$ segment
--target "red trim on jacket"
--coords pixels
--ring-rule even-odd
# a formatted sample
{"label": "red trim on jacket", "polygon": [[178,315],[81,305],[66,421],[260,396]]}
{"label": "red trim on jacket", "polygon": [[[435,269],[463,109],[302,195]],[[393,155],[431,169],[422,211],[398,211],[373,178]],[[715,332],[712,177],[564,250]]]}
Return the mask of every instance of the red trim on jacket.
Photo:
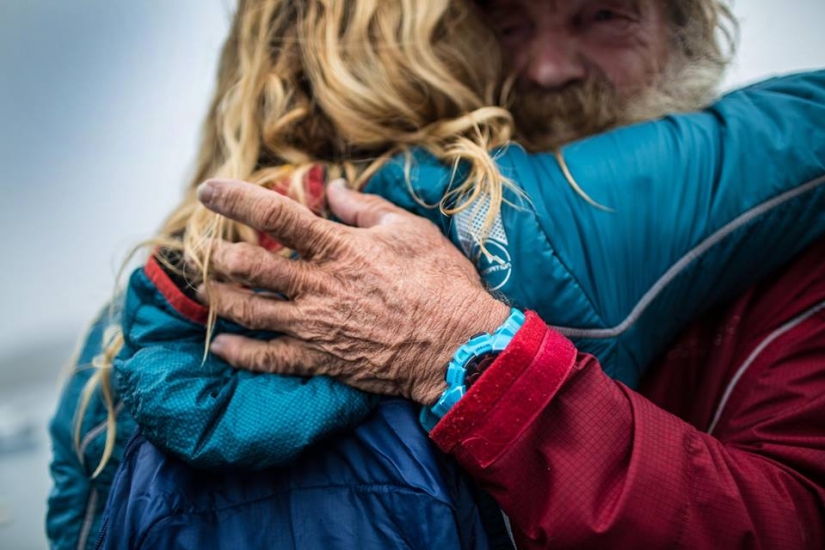
{"label": "red trim on jacket", "polygon": [[187,319],[198,324],[206,324],[208,320],[208,308],[187,296],[174,282],[162,267],[153,254],[144,267],[144,271],[149,279],[172,307],[179,313]]}
{"label": "red trim on jacket", "polygon": [[[431,434],[436,444],[449,453],[495,498],[508,516],[519,548],[692,548],[825,548],[825,247],[823,239],[780,274],[750,290],[738,300],[711,313],[687,331],[655,367],[639,394],[605,376],[595,358],[580,353],[572,362],[572,344],[531,316],[512,342],[513,348],[502,354]],[[712,435],[706,431],[725,394],[728,398]]]}

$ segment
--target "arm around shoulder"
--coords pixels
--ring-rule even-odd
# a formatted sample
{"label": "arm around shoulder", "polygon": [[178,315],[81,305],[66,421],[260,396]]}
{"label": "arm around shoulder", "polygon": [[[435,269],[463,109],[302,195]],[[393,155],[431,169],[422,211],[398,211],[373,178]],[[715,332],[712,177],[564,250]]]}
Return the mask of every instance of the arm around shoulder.
{"label": "arm around shoulder", "polygon": [[[197,467],[206,468],[230,467],[260,469],[283,464],[293,459],[308,445],[333,432],[356,424],[366,416],[374,404],[374,398],[325,377],[301,378],[236,370],[212,354],[204,356],[206,334],[205,309],[181,293],[158,265],[135,271],[130,281],[123,315],[124,349],[115,362],[118,387],[128,410],[133,414],[145,437],[160,448]],[[242,331],[238,327],[219,320],[215,331]]]}
{"label": "arm around shoulder", "polygon": [[508,348],[430,434],[442,449],[453,454],[462,466],[497,500],[511,520],[519,548],[566,548],[589,547],[634,548],[708,548],[733,547],[820,548],[825,540],[822,511],[825,500],[825,441],[820,422],[825,412],[825,347],[825,312],[807,316],[784,335],[746,378],[713,434],[704,433],[606,376],[592,356],[578,354],[571,344],[532,315]]}

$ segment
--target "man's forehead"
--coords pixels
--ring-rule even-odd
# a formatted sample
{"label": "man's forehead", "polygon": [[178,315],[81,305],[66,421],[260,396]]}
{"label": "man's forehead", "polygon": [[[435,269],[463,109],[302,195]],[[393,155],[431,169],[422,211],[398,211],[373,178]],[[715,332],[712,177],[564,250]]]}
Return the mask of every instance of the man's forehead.
{"label": "man's forehead", "polygon": [[489,13],[493,15],[505,14],[509,11],[528,8],[535,10],[550,10],[557,11],[561,10],[573,12],[593,4],[600,4],[606,7],[613,6],[638,9],[646,5],[651,5],[662,0],[480,0],[476,2]]}

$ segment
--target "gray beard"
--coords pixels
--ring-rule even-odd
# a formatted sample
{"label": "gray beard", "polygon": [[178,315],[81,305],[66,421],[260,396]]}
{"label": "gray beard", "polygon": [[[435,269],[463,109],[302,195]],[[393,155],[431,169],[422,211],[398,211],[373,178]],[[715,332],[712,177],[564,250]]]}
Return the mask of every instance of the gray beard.
{"label": "gray beard", "polygon": [[556,150],[568,143],[618,127],[656,119],[667,115],[696,111],[705,108],[717,98],[717,89],[724,70],[718,63],[695,61],[689,62],[673,59],[652,84],[640,91],[622,95],[603,74],[596,74],[586,82],[574,84],[558,92],[535,90],[513,93],[510,109],[516,122],[516,140],[531,151]]}

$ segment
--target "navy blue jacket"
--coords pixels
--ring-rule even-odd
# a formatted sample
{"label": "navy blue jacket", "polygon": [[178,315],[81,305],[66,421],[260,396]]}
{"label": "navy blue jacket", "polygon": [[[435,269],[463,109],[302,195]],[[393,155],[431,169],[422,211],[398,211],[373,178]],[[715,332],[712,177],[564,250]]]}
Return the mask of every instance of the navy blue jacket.
{"label": "navy blue jacket", "polygon": [[[356,430],[336,436],[310,449],[294,465],[255,472],[209,472],[197,470],[176,459],[165,456],[138,434],[130,443],[115,479],[97,549],[202,550],[208,548],[255,550],[356,548],[369,549],[486,549],[510,547],[502,516],[495,507],[486,508],[466,477],[430,443],[417,421],[416,408],[402,399],[386,399]],[[483,511],[491,512],[488,520],[482,522]]]}

